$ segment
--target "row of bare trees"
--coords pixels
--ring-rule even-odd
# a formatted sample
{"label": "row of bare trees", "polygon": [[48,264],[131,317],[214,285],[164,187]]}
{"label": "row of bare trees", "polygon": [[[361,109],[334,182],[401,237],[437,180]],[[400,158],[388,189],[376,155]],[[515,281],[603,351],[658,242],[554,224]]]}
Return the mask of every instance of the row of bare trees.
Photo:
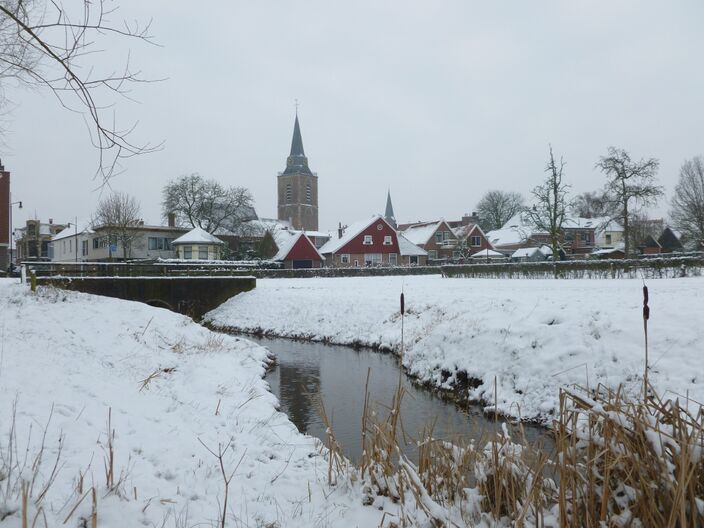
{"label": "row of bare trees", "polygon": [[[624,229],[624,252],[630,256],[634,245],[641,241],[650,225],[644,213],[646,208],[655,204],[663,195],[663,188],[656,182],[660,162],[654,158],[632,159],[629,152],[611,146],[595,165],[607,178],[604,186],[600,191],[582,193],[571,198],[569,194],[570,187],[564,180],[565,161],[561,158],[557,160],[550,146],[548,160],[545,170],[546,176],[543,182],[532,190],[532,204],[527,208],[521,193],[492,190],[485,194],[476,206],[482,228],[486,230],[498,229],[518,213],[524,213],[535,227],[549,234],[554,255],[568,212],[587,218],[599,217],[617,221]],[[696,157],[683,163],[671,203],[670,215],[673,227],[680,231],[684,240],[697,250],[704,241],[704,158]]]}

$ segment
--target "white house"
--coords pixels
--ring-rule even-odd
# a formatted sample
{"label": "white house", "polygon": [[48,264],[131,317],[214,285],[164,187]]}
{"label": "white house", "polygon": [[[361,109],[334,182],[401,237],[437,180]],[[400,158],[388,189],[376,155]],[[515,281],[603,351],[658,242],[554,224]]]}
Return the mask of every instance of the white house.
{"label": "white house", "polygon": [[177,259],[192,260],[221,260],[225,242],[199,227],[197,227],[171,242],[171,246],[175,249]]}
{"label": "white house", "polygon": [[[63,262],[80,261],[78,262],[121,260],[124,254],[122,246],[118,243],[110,244],[108,235],[105,227],[92,228],[88,226],[76,228],[72,226],[63,230],[52,238],[51,244],[52,261]],[[133,228],[135,236],[125,258],[138,260],[142,259],[175,258],[175,252],[171,246],[171,242],[186,231],[186,229],[170,226],[160,226],[139,224]]]}

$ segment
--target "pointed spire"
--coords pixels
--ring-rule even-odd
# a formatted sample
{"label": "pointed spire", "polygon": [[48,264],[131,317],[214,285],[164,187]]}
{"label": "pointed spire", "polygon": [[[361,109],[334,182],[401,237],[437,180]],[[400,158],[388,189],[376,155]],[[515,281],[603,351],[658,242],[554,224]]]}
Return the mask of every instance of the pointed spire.
{"label": "pointed spire", "polygon": [[296,113],[295,122],[293,135],[291,147],[290,156],[305,156],[302,139],[297,112]]}
{"label": "pointed spire", "polygon": [[284,174],[302,173],[303,174],[312,174],[308,166],[308,161],[304,152],[302,138],[297,112],[297,109],[294,126],[294,130],[292,140],[290,154],[287,160],[287,166],[283,173]]}
{"label": "pointed spire", "polygon": [[385,220],[395,228],[397,226],[394,212],[390,194],[390,188],[387,193],[387,197],[385,213]]}

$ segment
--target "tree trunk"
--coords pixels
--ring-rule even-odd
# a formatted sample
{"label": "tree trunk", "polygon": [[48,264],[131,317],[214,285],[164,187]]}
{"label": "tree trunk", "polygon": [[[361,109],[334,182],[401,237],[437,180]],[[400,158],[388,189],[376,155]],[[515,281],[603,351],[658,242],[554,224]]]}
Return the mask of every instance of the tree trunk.
{"label": "tree trunk", "polygon": [[624,248],[624,255],[627,260],[630,256],[630,233],[628,215],[628,204],[626,199],[624,202],[623,216],[624,238],[625,247]]}

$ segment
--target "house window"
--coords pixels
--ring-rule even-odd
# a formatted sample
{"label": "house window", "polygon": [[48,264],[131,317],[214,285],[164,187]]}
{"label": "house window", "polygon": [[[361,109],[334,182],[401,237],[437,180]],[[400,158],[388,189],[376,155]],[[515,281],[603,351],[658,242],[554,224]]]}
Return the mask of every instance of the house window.
{"label": "house window", "polygon": [[443,238],[442,232],[436,232],[435,235],[436,243],[440,244],[442,242]]}
{"label": "house window", "polygon": [[148,237],[148,250],[170,250],[171,246],[170,244],[173,239],[166,238],[162,237]]}
{"label": "house window", "polygon": [[378,253],[373,253],[375,254],[365,254],[365,265],[368,266],[376,266],[381,265],[382,261],[382,254]]}
{"label": "house window", "polygon": [[289,182],[289,184],[286,184],[285,198],[285,202],[287,203],[291,203],[292,199],[292,186]]}
{"label": "house window", "polygon": [[471,236],[470,238],[470,242],[471,246],[476,247],[481,246],[481,237],[479,236]]}
{"label": "house window", "polygon": [[448,231],[444,231],[443,234],[443,240],[449,240],[451,236],[451,233]]}
{"label": "house window", "polygon": [[363,245],[373,245],[373,239],[372,235],[364,235],[363,241]]}
{"label": "house window", "polygon": [[308,204],[312,203],[312,192],[311,185],[312,184],[308,183],[306,185],[306,200]]}
{"label": "house window", "polygon": [[85,240],[83,241],[82,242],[82,256],[87,256],[88,254],[88,242],[89,241]]}
{"label": "house window", "polygon": [[192,246],[184,246],[183,249],[184,254],[183,257],[185,259],[192,259]]}
{"label": "house window", "polygon": [[383,245],[392,245],[392,236],[390,235],[385,235],[384,238]]}
{"label": "house window", "polygon": [[389,256],[389,264],[392,266],[396,266],[398,263],[397,254],[395,253],[390,253]]}
{"label": "house window", "polygon": [[589,243],[589,233],[587,232],[582,232],[580,233],[581,237],[581,240],[586,243]]}
{"label": "house window", "polygon": [[198,258],[201,260],[207,260],[208,258],[208,246],[198,246]]}
{"label": "house window", "polygon": [[454,250],[452,254],[453,259],[459,259],[461,256],[460,251],[456,250]]}
{"label": "house window", "polygon": [[436,260],[437,258],[437,251],[435,250],[429,250],[428,253],[428,259],[431,260]]}
{"label": "house window", "polygon": [[341,254],[341,256],[340,260],[342,264],[349,264],[350,262],[350,255],[348,254]]}
{"label": "house window", "polygon": [[605,237],[605,242],[607,245],[611,245],[612,241],[612,235],[610,234],[606,234]]}
{"label": "house window", "polygon": [[359,267],[359,262],[358,260],[354,260],[354,267]]}
{"label": "house window", "polygon": [[412,255],[414,256],[409,256],[409,264],[413,265],[417,265],[418,263],[418,256]]}

